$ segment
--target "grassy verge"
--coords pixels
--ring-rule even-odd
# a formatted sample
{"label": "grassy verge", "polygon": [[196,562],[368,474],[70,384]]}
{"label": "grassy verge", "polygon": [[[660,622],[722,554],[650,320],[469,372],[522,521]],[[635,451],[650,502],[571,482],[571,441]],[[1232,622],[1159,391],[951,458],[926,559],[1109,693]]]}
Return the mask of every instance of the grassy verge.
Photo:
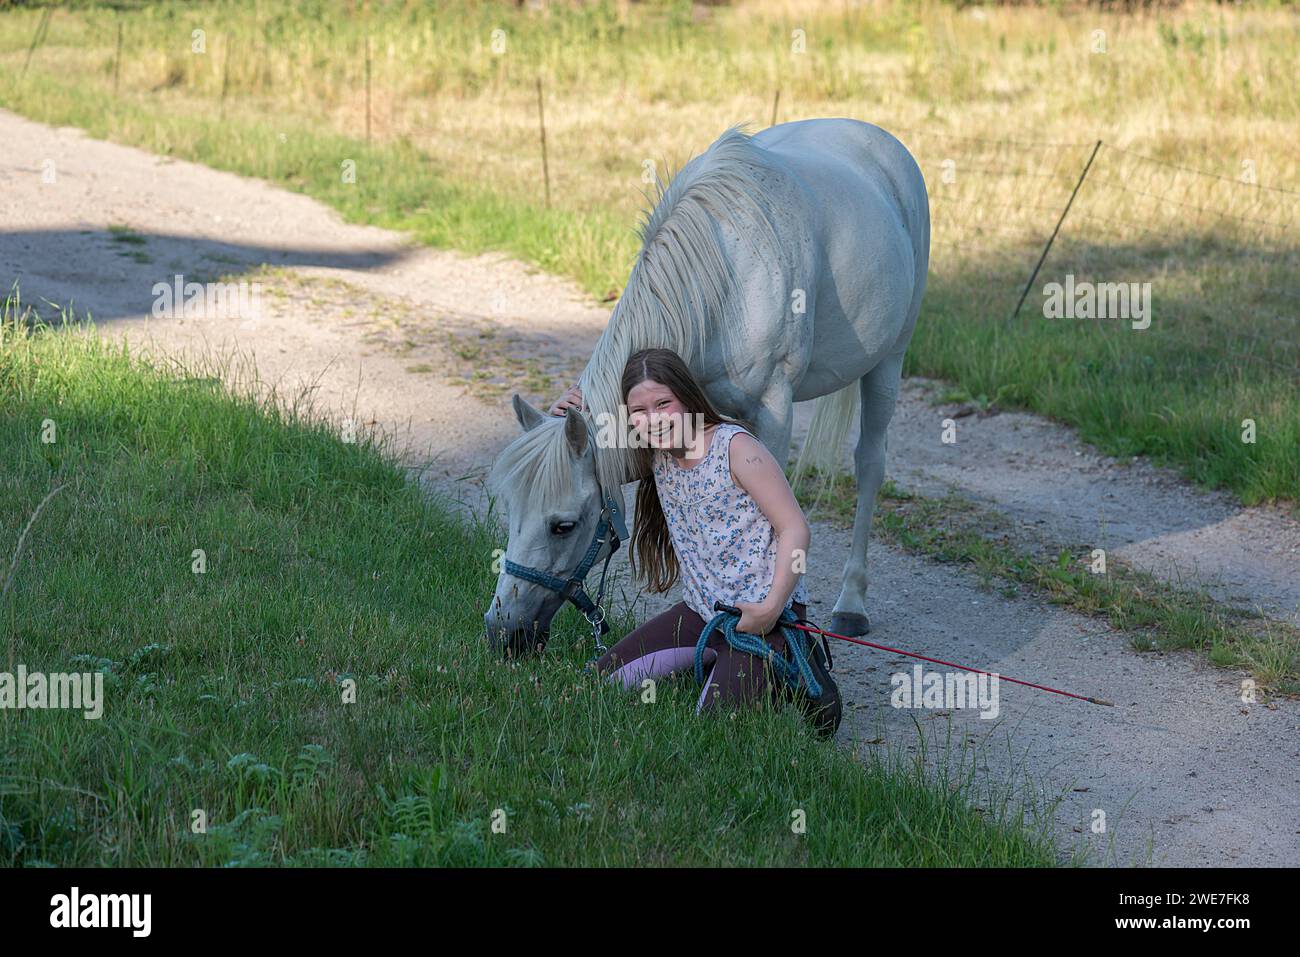
{"label": "grassy verge", "polygon": [[[1147,456],[1207,485],[1231,488],[1247,503],[1300,499],[1300,336],[1296,336],[1297,168],[1290,135],[1300,111],[1291,78],[1297,23],[1281,8],[1189,4],[1155,18],[1050,9],[956,9],[948,3],[883,3],[867,9],[759,0],[730,8],[674,3],[549,7],[543,16],[510,4],[368,4],[365,17],[329,2],[267,7],[247,1],[92,5],[57,11],[24,79],[22,72],[41,11],[25,8],[0,15],[0,103],[27,116],[276,182],[332,205],[349,219],[408,231],[425,243],[477,252],[496,248],[575,280],[600,299],[621,288],[636,250],[631,228],[649,170],[663,175],[739,119],[767,122],[779,89],[778,120],[846,114],[895,129],[918,158],[930,187],[935,226],[930,291],[907,368],[1068,422],[1109,453]],[[1125,321],[1045,319],[1043,287],[1069,275],[1081,281],[1152,284],[1152,325],[1134,332]],[[1096,139],[1107,141],[1021,315],[1009,322],[1012,307]],[[544,202],[535,83],[543,76],[552,202]],[[1242,442],[1246,419],[1255,423],[1256,441]],[[346,161],[355,162],[355,183],[341,175]]]}
{"label": "grassy verge", "polygon": [[[890,480],[883,486],[872,529],[884,540],[932,560],[966,566],[980,577],[987,588],[998,587],[1005,597],[1015,597],[1023,589],[1083,614],[1103,618],[1128,635],[1134,648],[1141,651],[1187,648],[1202,651],[1216,665],[1250,670],[1262,689],[1300,695],[1300,630],[1249,611],[1221,603],[1200,592],[1176,588],[1107,555],[1103,572],[1090,548],[1025,542],[1004,517],[954,495],[941,499],[926,498],[903,490]],[[825,488],[817,513],[850,527],[856,506],[855,484],[850,476],[836,476]],[[806,508],[813,505],[812,493],[799,492]]]}
{"label": "grassy verge", "polygon": [[[655,865],[660,864],[1051,865],[1056,855],[1044,838],[1011,825],[1020,808],[970,809],[966,776],[930,780],[917,769],[854,756],[815,741],[796,712],[757,710],[705,720],[693,715],[693,682],[665,682],[653,704],[596,682],[582,670],[589,651],[570,609],[561,615],[550,650],[540,660],[508,664],[485,650],[480,604],[491,591],[495,529],[461,526],[409,484],[373,436],[346,444],[309,411],[282,400],[232,398],[212,370],[152,367],[80,331],[30,331],[11,314],[0,329],[0,540],[10,549],[49,490],[63,485],[33,523],[0,611],[0,671],[98,671],[106,681],[102,719],[56,710],[0,710],[0,863],[11,865]],[[792,813],[803,810],[808,831],[794,834]]]}

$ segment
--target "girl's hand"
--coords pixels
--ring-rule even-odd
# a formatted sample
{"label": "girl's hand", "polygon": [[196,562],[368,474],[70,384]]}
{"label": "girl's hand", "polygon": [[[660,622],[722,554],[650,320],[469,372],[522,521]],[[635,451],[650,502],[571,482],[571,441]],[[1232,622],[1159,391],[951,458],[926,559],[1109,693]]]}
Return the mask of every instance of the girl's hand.
{"label": "girl's hand", "polygon": [[570,407],[574,408],[580,411],[584,410],[585,406],[579,386],[575,382],[549,410],[550,415],[565,416],[565,410]]}
{"label": "girl's hand", "polygon": [[773,637],[781,637],[780,633],[772,635],[783,609],[771,607],[767,602],[755,603],[738,601],[733,604],[742,612],[740,620],[737,626],[737,631],[767,637],[770,644]]}

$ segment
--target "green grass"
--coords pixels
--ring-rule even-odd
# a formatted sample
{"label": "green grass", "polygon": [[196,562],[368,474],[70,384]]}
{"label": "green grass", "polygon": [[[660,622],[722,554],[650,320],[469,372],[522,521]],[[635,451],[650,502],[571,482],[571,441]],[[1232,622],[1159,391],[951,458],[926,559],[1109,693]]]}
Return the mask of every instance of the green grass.
{"label": "green grass", "polygon": [[126,226],[118,224],[114,224],[109,226],[110,237],[112,241],[129,245],[144,245],[147,241],[144,237],[136,233]]}
{"label": "green grass", "polygon": [[[1079,17],[1053,9],[982,11],[983,23],[941,4],[899,3],[859,11],[832,5],[791,14],[775,3],[698,10],[683,2],[550,8],[543,18],[509,4],[369,4],[367,19],[327,2],[270,8],[241,0],[206,4],[87,5],[57,11],[25,80],[19,76],[41,11],[27,8],[0,13],[0,104],[38,120],[276,182],[332,205],[349,220],[409,231],[422,243],[474,252],[501,250],[575,281],[599,299],[622,286],[637,248],[632,230],[646,161],[681,162],[739,118],[767,122],[774,89],[782,90],[781,120],[820,115],[857,115],[897,130],[921,163],[935,201],[935,245],[927,303],[908,357],[908,373],[934,376],[1066,422],[1113,455],[1147,455],[1205,485],[1229,488],[1245,503],[1300,500],[1300,336],[1296,335],[1295,163],[1290,134],[1300,112],[1291,77],[1296,25],[1281,9],[1190,5],[1156,20],[1088,12],[1111,36],[1107,54],[1092,55]],[[1042,320],[1040,287],[1065,275],[1154,284],[1153,328],[1139,333],[1095,321]],[[1096,135],[1107,142],[1019,320],[1006,320],[1091,146],[1040,147],[1038,141],[1089,141]],[[553,204],[543,202],[534,82],[545,75]],[[365,141],[364,50],[368,34],[373,50],[373,135]],[[1259,167],[1259,182],[1292,190],[1267,192],[1241,184],[1243,158]],[[807,54],[790,55],[794,26],[807,30]],[[189,36],[206,29],[207,51],[192,54]],[[114,64],[118,22],[125,36],[122,70]],[[1257,442],[1240,440],[1245,419],[1256,422]],[[1164,163],[1202,168],[1216,176],[1194,177]],[[491,51],[495,29],[506,31],[506,52]],[[356,183],[342,181],[346,160],[356,163]],[[1156,117],[1180,116],[1173,131]]]}
{"label": "green grass", "polygon": [[[940,500],[918,496],[889,481],[882,487],[872,529],[881,539],[935,561],[965,566],[978,575],[985,588],[998,588],[1005,597],[1015,597],[1022,589],[1082,614],[1102,618],[1127,635],[1136,651],[1194,649],[1221,667],[1250,670],[1262,689],[1300,696],[1300,629],[1212,599],[1207,594],[1170,585],[1107,554],[1104,574],[1090,548],[1056,543],[1015,541],[1009,521],[954,494]],[[818,509],[845,527],[851,527],[857,500],[852,477],[840,475],[824,485]],[[798,494],[806,508],[814,503],[812,492]]]}
{"label": "green grass", "polygon": [[[1006,322],[1007,303],[990,315],[990,301],[975,299],[985,308],[974,307],[963,284],[938,279],[927,292],[927,310],[919,322],[905,365],[905,374],[935,377],[958,383],[972,395],[992,397],[1002,407],[1028,409],[1076,427],[1081,438],[1116,457],[1147,456],[1156,464],[1173,467],[1197,484],[1234,490],[1245,504],[1281,499],[1300,509],[1300,375],[1268,362],[1293,352],[1296,340],[1263,345],[1249,354],[1257,361],[1234,359],[1233,331],[1192,319],[1199,309],[1190,290],[1190,275],[1169,274],[1152,307],[1157,319],[1197,326],[1198,341],[1181,341],[1152,330],[1138,331],[1110,320],[1066,324],[1024,314],[1013,323]],[[1244,421],[1255,423],[1254,442],[1243,441]],[[1042,307],[1031,295],[1025,314]],[[1295,280],[1274,277],[1275,289]]]}
{"label": "green grass", "polygon": [[[1052,820],[1009,795],[976,811],[973,766],[926,775],[915,766],[819,744],[794,710],[755,709],[707,719],[693,715],[693,681],[664,681],[653,705],[597,681],[583,671],[589,644],[571,610],[560,613],[549,650],[540,659],[511,664],[486,651],[480,607],[493,588],[492,551],[502,541],[495,527],[458,525],[439,501],[424,498],[371,435],[348,445],[292,397],[236,398],[221,385],[232,369],[196,369],[144,361],[78,330],[30,330],[9,302],[0,350],[0,574],[8,573],[9,550],[48,491],[63,485],[33,523],[0,614],[1,670],[100,671],[106,678],[104,717],[96,721],[66,711],[0,711],[0,864],[17,865],[900,865],[1051,865],[1059,857],[1044,837]],[[792,812],[807,813],[807,833],[792,833]],[[207,814],[206,834],[190,831],[198,810]],[[356,703],[342,703],[348,681],[356,682]],[[490,827],[498,808],[505,816],[504,834]],[[195,549],[204,550],[206,568],[195,573]]]}

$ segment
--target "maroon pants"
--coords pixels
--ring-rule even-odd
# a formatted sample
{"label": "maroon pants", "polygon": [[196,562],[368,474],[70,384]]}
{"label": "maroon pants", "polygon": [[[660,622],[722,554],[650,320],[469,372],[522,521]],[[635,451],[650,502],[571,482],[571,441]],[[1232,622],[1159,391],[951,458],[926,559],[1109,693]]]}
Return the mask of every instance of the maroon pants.
{"label": "maroon pants", "polygon": [[[707,623],[682,601],[641,625],[615,644],[596,663],[597,672],[629,689],[639,687],[643,680],[694,668],[695,647]],[[711,636],[702,657],[707,677],[696,706],[697,712],[719,706],[731,706],[779,694],[780,686],[764,659],[732,648],[718,629]],[[786,643],[779,629],[767,635],[768,642],[778,654],[786,654]],[[805,617],[807,608],[801,603],[793,603],[792,609],[797,618]]]}

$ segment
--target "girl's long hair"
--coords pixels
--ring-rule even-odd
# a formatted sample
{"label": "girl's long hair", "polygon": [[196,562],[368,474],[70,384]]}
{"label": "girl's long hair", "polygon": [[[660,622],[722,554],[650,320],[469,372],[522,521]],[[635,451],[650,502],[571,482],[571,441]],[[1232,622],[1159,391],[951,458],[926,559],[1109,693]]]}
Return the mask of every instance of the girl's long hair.
{"label": "girl's long hair", "polygon": [[[649,591],[659,593],[668,591],[679,578],[679,564],[672,544],[653,473],[654,448],[642,447],[633,450],[636,476],[640,476],[636,497],[635,518],[629,561],[633,572],[643,578]],[[624,407],[631,389],[647,379],[668,387],[692,417],[701,415],[705,427],[727,423],[741,426],[753,434],[754,428],[745,420],[725,417],[717,411],[681,357],[672,350],[656,348],[638,351],[629,357],[622,376],[621,394]],[[638,558],[642,567],[637,571]]]}

